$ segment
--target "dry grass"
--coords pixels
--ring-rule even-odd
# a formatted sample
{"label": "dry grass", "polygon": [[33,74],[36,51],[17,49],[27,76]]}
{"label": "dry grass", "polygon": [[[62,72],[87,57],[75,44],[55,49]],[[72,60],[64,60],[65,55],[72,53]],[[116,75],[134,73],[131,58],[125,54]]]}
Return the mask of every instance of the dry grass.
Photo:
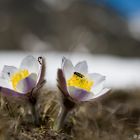
{"label": "dry grass", "polygon": [[14,116],[9,113],[2,100],[1,104],[0,115],[0,140],[67,140],[71,139],[78,140],[76,139],[83,140],[125,140],[129,140],[138,139],[138,135],[140,134],[140,91],[113,91],[108,94],[97,101],[83,103],[76,108],[70,115],[63,131],[59,132],[53,131],[52,127],[57,116],[59,110],[59,106],[58,101],[56,97],[55,91],[47,91],[45,88],[40,95],[38,101],[38,111],[40,115],[41,123],[39,127],[34,126],[31,122],[32,118],[29,109],[28,111],[28,106],[24,106],[26,109],[26,113],[21,106],[14,104],[8,104],[12,109],[12,114],[14,113]]}
{"label": "dry grass", "polygon": [[134,135],[139,135],[140,133],[140,120],[139,122],[140,114],[140,97],[139,92],[132,92],[114,91],[107,96],[96,102],[91,102],[83,104],[76,112],[75,119],[75,123],[72,131],[74,136],[76,139],[81,137],[82,140],[93,140],[91,139],[99,140],[97,139],[104,140],[129,140],[133,139]]}

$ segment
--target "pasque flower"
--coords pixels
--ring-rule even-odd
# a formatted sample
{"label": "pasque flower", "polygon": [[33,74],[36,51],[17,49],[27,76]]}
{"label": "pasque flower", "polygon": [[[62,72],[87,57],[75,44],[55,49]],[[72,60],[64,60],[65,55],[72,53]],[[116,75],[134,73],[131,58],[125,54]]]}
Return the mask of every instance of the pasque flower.
{"label": "pasque flower", "polygon": [[[24,103],[28,102],[31,107],[31,109],[33,116],[33,121],[37,124],[39,124],[39,120],[38,115],[36,109],[36,104],[38,92],[40,88],[43,84],[45,82],[44,78],[45,74],[45,62],[44,58],[40,57],[37,59],[32,56],[26,56],[22,61],[19,68],[17,68],[13,66],[9,66],[5,65],[2,70],[0,76],[0,93],[8,99],[10,99],[10,101],[14,100],[15,101],[18,103],[24,102]],[[17,102],[18,101],[20,102]]]}
{"label": "pasque flower", "polygon": [[[29,93],[33,90],[32,89],[39,85],[42,79],[42,64],[39,62],[42,60],[38,60],[32,56],[26,56],[22,61],[19,68],[17,68],[13,66],[8,66],[6,65],[4,66],[0,76],[0,90],[1,92],[6,94],[21,95]],[[42,59],[40,56],[39,59]]]}
{"label": "pasque flower", "polygon": [[64,95],[69,96],[72,100],[77,101],[88,101],[99,97],[103,95],[109,91],[109,89],[108,88],[104,88],[105,76],[103,76],[97,73],[88,73],[88,67],[86,61],[84,61],[77,63],[75,67],[74,67],[72,63],[69,59],[63,58],[62,63],[61,69],[58,70],[58,85]]}
{"label": "pasque flower", "polygon": [[62,97],[62,106],[58,123],[57,129],[61,128],[63,125],[63,123],[69,111],[70,111],[74,108],[77,103],[85,101],[89,101],[97,98],[103,95],[109,91],[109,89],[108,88],[104,88],[105,76],[103,76],[97,73],[88,73],[88,67],[86,61],[83,61],[76,64],[76,66],[73,66],[72,62],[64,57],[62,60],[62,64],[61,69],[58,69],[57,77],[58,83],[58,87],[60,90]]}

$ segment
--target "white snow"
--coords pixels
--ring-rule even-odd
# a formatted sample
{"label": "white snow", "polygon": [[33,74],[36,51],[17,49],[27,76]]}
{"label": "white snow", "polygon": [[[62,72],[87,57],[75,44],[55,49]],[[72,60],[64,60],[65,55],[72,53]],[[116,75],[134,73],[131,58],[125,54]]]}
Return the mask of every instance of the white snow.
{"label": "white snow", "polygon": [[106,76],[106,86],[109,87],[116,89],[129,89],[140,88],[140,58],[136,58],[132,59],[116,57],[107,55],[93,55],[89,54],[63,53],[54,52],[42,53],[38,53],[20,52],[0,52],[0,69],[1,71],[4,65],[19,66],[22,59],[26,56],[30,54],[34,56],[43,56],[46,58],[47,66],[47,73],[46,78],[48,82],[47,83],[50,87],[56,88],[56,76],[57,68],[60,68],[61,64],[61,60],[63,56],[64,56],[72,60],[72,61],[75,65],[78,61],[86,60],[88,64],[89,70],[89,72],[95,72],[100,73]]}

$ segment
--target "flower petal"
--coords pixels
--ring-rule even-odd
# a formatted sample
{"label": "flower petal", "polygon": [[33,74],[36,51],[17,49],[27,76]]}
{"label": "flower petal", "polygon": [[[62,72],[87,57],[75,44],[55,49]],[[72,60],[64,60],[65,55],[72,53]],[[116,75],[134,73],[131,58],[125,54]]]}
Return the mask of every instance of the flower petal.
{"label": "flower petal", "polygon": [[92,80],[93,82],[94,80],[94,86],[98,85],[99,83],[105,80],[105,76],[101,75],[97,73],[91,73],[89,74],[88,75],[88,79]]}
{"label": "flower petal", "polygon": [[83,101],[87,101],[98,98],[99,97],[107,93],[109,93],[107,92],[111,89],[105,88],[100,92],[100,93],[96,95],[92,93],[86,94],[86,96],[85,96],[80,100]]}
{"label": "flower petal", "polygon": [[0,87],[11,88],[11,86],[9,82],[7,82],[9,81],[3,78],[0,78]]}
{"label": "flower petal", "polygon": [[74,71],[74,68],[72,62],[68,59],[67,59],[64,57],[63,56],[62,62],[62,66],[61,66],[65,77],[67,81],[70,77],[71,77]]}
{"label": "flower petal", "polygon": [[22,80],[18,83],[17,87],[16,87],[18,92],[25,93],[27,93],[31,91],[36,85],[37,79],[37,75],[33,73],[31,74],[26,78]]}
{"label": "flower petal", "polygon": [[100,93],[94,96],[94,98],[100,97],[101,96],[105,94],[111,90],[108,88],[104,88]]}
{"label": "flower petal", "polygon": [[92,92],[96,95],[100,93],[98,92],[101,92],[103,90],[105,81],[100,82],[98,85],[92,87],[91,92]]}
{"label": "flower petal", "polygon": [[78,72],[84,75],[86,75],[88,72],[88,66],[86,61],[82,61],[78,63],[77,64],[74,69],[75,72]]}
{"label": "flower petal", "polygon": [[26,69],[30,72],[28,73],[36,73],[38,75],[40,67],[39,63],[36,58],[35,58],[32,56],[28,56],[24,58],[21,63],[20,68],[21,69]]}
{"label": "flower petal", "polygon": [[78,101],[82,101],[83,98],[86,98],[84,97],[91,93],[88,92],[88,91],[81,89],[71,86],[69,87],[68,88],[69,94],[73,99]]}
{"label": "flower petal", "polygon": [[23,92],[21,93],[11,89],[4,87],[0,87],[0,92],[5,96],[21,96],[25,94],[27,93],[25,92],[26,93]]}
{"label": "flower petal", "polygon": [[11,75],[17,71],[19,70],[17,68],[13,66],[9,66],[5,65],[3,69],[1,74],[2,78],[9,80]]}
{"label": "flower petal", "polygon": [[7,97],[7,101],[8,99],[9,101],[14,103],[17,102],[20,104],[26,104],[28,101],[28,96],[27,98],[26,93],[19,93],[13,90],[6,88],[1,87],[3,88],[1,88],[0,86],[0,94],[1,92],[2,96],[6,96]]}
{"label": "flower petal", "polygon": [[62,92],[64,95],[69,96],[69,94],[67,88],[66,82],[62,69],[58,69],[57,73],[57,77],[58,87]]}
{"label": "flower petal", "polygon": [[92,80],[94,83],[91,89],[91,93],[92,92],[96,95],[97,94],[104,88],[105,76],[103,76],[97,73],[91,73],[93,74],[88,74],[88,79]]}

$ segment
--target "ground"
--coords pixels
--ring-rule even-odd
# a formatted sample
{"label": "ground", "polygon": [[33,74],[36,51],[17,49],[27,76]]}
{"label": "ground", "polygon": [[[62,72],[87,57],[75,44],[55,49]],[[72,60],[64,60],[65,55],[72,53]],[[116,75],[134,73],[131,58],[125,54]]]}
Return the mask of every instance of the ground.
{"label": "ground", "polygon": [[[49,91],[44,89],[38,98],[38,109],[40,116],[41,122],[40,126],[35,126],[32,122],[30,111],[24,115],[22,108],[12,103],[7,103],[11,108],[7,112],[7,108],[3,100],[1,100],[0,129],[0,140],[49,140],[94,140],[129,140],[138,139],[140,132],[139,122],[140,114],[140,95],[139,90],[125,91],[119,91],[113,90],[106,95],[99,99],[95,101],[87,102],[79,104],[70,114],[66,121],[64,129],[58,132],[52,129],[58,113],[59,109],[59,98],[57,98],[59,94],[55,91]],[[9,112],[12,107],[14,115],[12,115]],[[28,110],[28,106],[24,107],[24,109]]]}

